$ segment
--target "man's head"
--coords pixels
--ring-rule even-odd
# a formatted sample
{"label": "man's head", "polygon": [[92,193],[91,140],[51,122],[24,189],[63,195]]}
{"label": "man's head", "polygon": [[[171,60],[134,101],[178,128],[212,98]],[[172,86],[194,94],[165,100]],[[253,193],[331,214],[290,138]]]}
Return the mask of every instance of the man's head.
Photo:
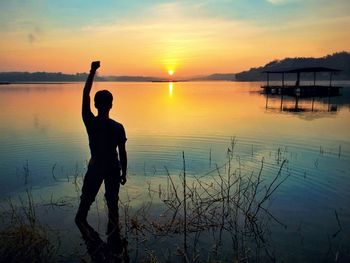
{"label": "man's head", "polygon": [[113,96],[112,95],[108,90],[101,90],[96,93],[94,98],[95,106],[98,110],[99,111],[105,111],[103,112],[109,111],[112,107]]}

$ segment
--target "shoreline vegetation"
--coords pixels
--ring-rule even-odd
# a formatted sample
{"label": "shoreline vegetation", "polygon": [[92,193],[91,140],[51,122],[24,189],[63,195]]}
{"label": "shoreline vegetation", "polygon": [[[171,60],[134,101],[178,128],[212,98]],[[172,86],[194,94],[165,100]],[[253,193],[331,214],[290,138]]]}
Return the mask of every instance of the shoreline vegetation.
{"label": "shoreline vegetation", "polygon": [[[178,174],[172,173],[164,166],[162,183],[146,180],[145,191],[146,198],[138,205],[133,202],[141,197],[127,194],[119,199],[119,210],[122,240],[124,248],[120,250],[117,262],[139,262],[273,262],[279,261],[279,253],[275,249],[270,235],[272,226],[287,230],[287,226],[271,213],[271,205],[279,189],[292,174],[287,156],[280,148],[269,158],[261,157],[260,166],[248,169],[243,164],[239,153],[236,149],[237,139],[232,137],[231,144],[227,149],[226,160],[222,165],[211,164],[211,154],[209,161],[210,167],[208,172],[198,175],[190,175],[187,170],[187,160],[184,152],[182,152],[182,171]],[[86,251],[68,255],[61,254],[64,235],[50,226],[41,223],[40,213],[47,216],[53,213],[61,215],[60,211],[67,210],[71,213],[75,212],[83,177],[83,171],[74,171],[69,178],[61,178],[55,174],[55,167],[52,167],[52,179],[56,182],[69,184],[74,196],[56,197],[38,202],[29,187],[20,197],[18,202],[11,198],[1,202],[0,218],[2,222],[0,233],[0,257],[5,258],[10,262],[55,262],[65,258],[69,261],[76,260],[83,262],[90,262],[101,252],[98,248],[82,247]],[[326,261],[342,256],[342,252],[333,246],[342,235],[341,219],[335,209],[335,216],[338,230],[329,239],[329,250],[323,256]],[[106,209],[106,204],[102,205],[96,200],[96,210],[91,224],[103,222],[101,209]],[[28,163],[25,172],[25,185],[30,174]],[[271,165],[275,166],[275,170],[271,170]],[[46,212],[38,213],[40,209]],[[99,234],[94,232],[99,240]],[[97,231],[101,232],[98,226]]]}
{"label": "shoreline vegetation", "polygon": [[[270,70],[282,70],[287,68],[308,67],[328,67],[343,70],[332,78],[335,80],[350,80],[350,52],[343,51],[319,58],[305,58],[301,57],[291,58],[287,58],[280,60],[273,60],[265,65],[237,73],[217,73],[192,77],[186,77],[178,78],[174,77],[168,78],[164,78],[148,76],[96,76],[94,81],[107,82],[167,82],[171,81],[175,82],[194,81],[265,81],[266,77],[263,71]],[[89,74],[85,73],[67,74],[60,72],[0,72],[0,85],[13,84],[41,84],[79,82],[84,82]],[[328,80],[329,78],[328,74],[320,74],[316,79],[323,80]],[[313,77],[312,73],[305,73],[305,77],[303,74],[303,79],[307,80],[311,80]],[[295,78],[294,74],[286,74],[285,80],[294,80]],[[280,80],[280,76],[271,75],[270,80]]]}
{"label": "shoreline vegetation", "polygon": [[[164,167],[165,177],[164,184],[154,185],[149,183],[146,191],[149,197],[138,209],[133,209],[132,196],[120,200],[119,209],[121,229],[124,237],[128,237],[135,262],[164,262],[159,258],[159,252],[151,248],[152,239],[156,238],[173,240],[176,245],[173,249],[166,247],[169,251],[174,250],[167,257],[167,262],[216,262],[232,256],[236,262],[246,262],[250,259],[258,262],[261,258],[275,261],[274,252],[268,241],[267,232],[272,221],[285,228],[287,227],[269,212],[267,203],[280,186],[291,175],[287,168],[288,161],[280,156],[278,162],[279,168],[277,173],[267,180],[263,178],[265,161],[263,157],[259,171],[245,172],[235,154],[235,147],[236,141],[233,137],[231,145],[227,150],[227,160],[224,164],[213,167],[205,174],[198,176],[187,176],[185,152],[182,152],[183,171],[177,176],[170,174],[168,168]],[[54,262],[59,250],[59,238],[55,237],[55,231],[48,226],[41,224],[36,212],[41,207],[53,207],[57,208],[68,206],[72,200],[59,198],[59,203],[52,199],[47,203],[35,203],[31,189],[26,189],[25,196],[19,197],[20,202],[16,205],[11,198],[2,208],[1,218],[7,223],[5,228],[0,230],[1,258],[6,258],[8,262],[32,260],[39,262]],[[82,182],[82,178],[79,173],[75,172],[72,181],[78,196]],[[203,238],[212,240],[210,246],[212,250],[206,255],[202,255],[203,251]],[[129,256],[124,248],[118,258],[124,258],[124,263]],[[153,212],[158,209],[156,202],[161,202],[161,210],[158,215]],[[94,253],[89,256],[94,259],[96,250],[87,247]],[[57,180],[53,173],[53,180]]]}

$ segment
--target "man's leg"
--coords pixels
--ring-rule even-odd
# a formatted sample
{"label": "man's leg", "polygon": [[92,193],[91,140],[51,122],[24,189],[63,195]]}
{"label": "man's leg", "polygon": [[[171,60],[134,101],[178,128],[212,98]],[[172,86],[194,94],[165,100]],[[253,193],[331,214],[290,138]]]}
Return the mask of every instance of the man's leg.
{"label": "man's leg", "polygon": [[105,185],[105,196],[107,204],[108,210],[108,220],[107,235],[109,235],[114,231],[118,231],[119,233],[119,217],[118,206],[120,182],[120,173],[119,169],[117,170],[107,174],[106,178],[104,179]]}
{"label": "man's leg", "polygon": [[81,199],[77,214],[76,213],[75,221],[78,223],[82,223],[86,222],[87,215],[91,205],[95,200],[95,198],[98,192],[103,180],[103,177],[101,173],[99,173],[97,167],[94,166],[89,164],[87,173],[85,175],[82,189],[82,193],[80,199]]}

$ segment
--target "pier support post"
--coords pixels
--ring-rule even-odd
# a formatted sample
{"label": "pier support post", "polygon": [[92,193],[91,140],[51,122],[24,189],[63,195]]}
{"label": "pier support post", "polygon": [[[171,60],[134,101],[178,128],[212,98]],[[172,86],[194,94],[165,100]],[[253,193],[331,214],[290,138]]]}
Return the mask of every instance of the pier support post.
{"label": "pier support post", "polygon": [[330,81],[329,85],[331,88],[332,84],[333,72],[331,72],[330,75]]}
{"label": "pier support post", "polygon": [[268,107],[268,99],[269,95],[267,92],[266,97],[266,102],[265,109],[269,108]]}
{"label": "pier support post", "polygon": [[269,73],[267,71],[267,86],[269,86]]}
{"label": "pier support post", "polygon": [[314,88],[316,85],[315,86],[316,83],[316,72],[313,72],[314,84]]}
{"label": "pier support post", "polygon": [[283,108],[283,93],[281,96],[280,108],[281,112]]}
{"label": "pier support post", "polygon": [[294,97],[296,98],[295,105],[295,111],[298,111],[298,106],[299,108],[298,104],[299,100],[298,96]]}
{"label": "pier support post", "polygon": [[300,72],[297,72],[297,79],[296,86],[299,86],[300,84]]}

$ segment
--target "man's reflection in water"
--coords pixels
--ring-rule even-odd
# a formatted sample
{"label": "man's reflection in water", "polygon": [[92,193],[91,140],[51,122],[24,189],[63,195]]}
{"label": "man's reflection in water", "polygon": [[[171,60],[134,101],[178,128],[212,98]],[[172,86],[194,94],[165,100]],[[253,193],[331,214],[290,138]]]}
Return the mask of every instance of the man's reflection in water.
{"label": "man's reflection in water", "polygon": [[101,239],[99,235],[94,229],[94,228],[87,223],[82,224],[77,224],[80,231],[87,247],[88,252],[93,262],[103,262],[126,263],[130,261],[127,251],[127,247],[128,243],[125,238],[121,239],[119,228],[117,227],[108,235],[106,243]]}

